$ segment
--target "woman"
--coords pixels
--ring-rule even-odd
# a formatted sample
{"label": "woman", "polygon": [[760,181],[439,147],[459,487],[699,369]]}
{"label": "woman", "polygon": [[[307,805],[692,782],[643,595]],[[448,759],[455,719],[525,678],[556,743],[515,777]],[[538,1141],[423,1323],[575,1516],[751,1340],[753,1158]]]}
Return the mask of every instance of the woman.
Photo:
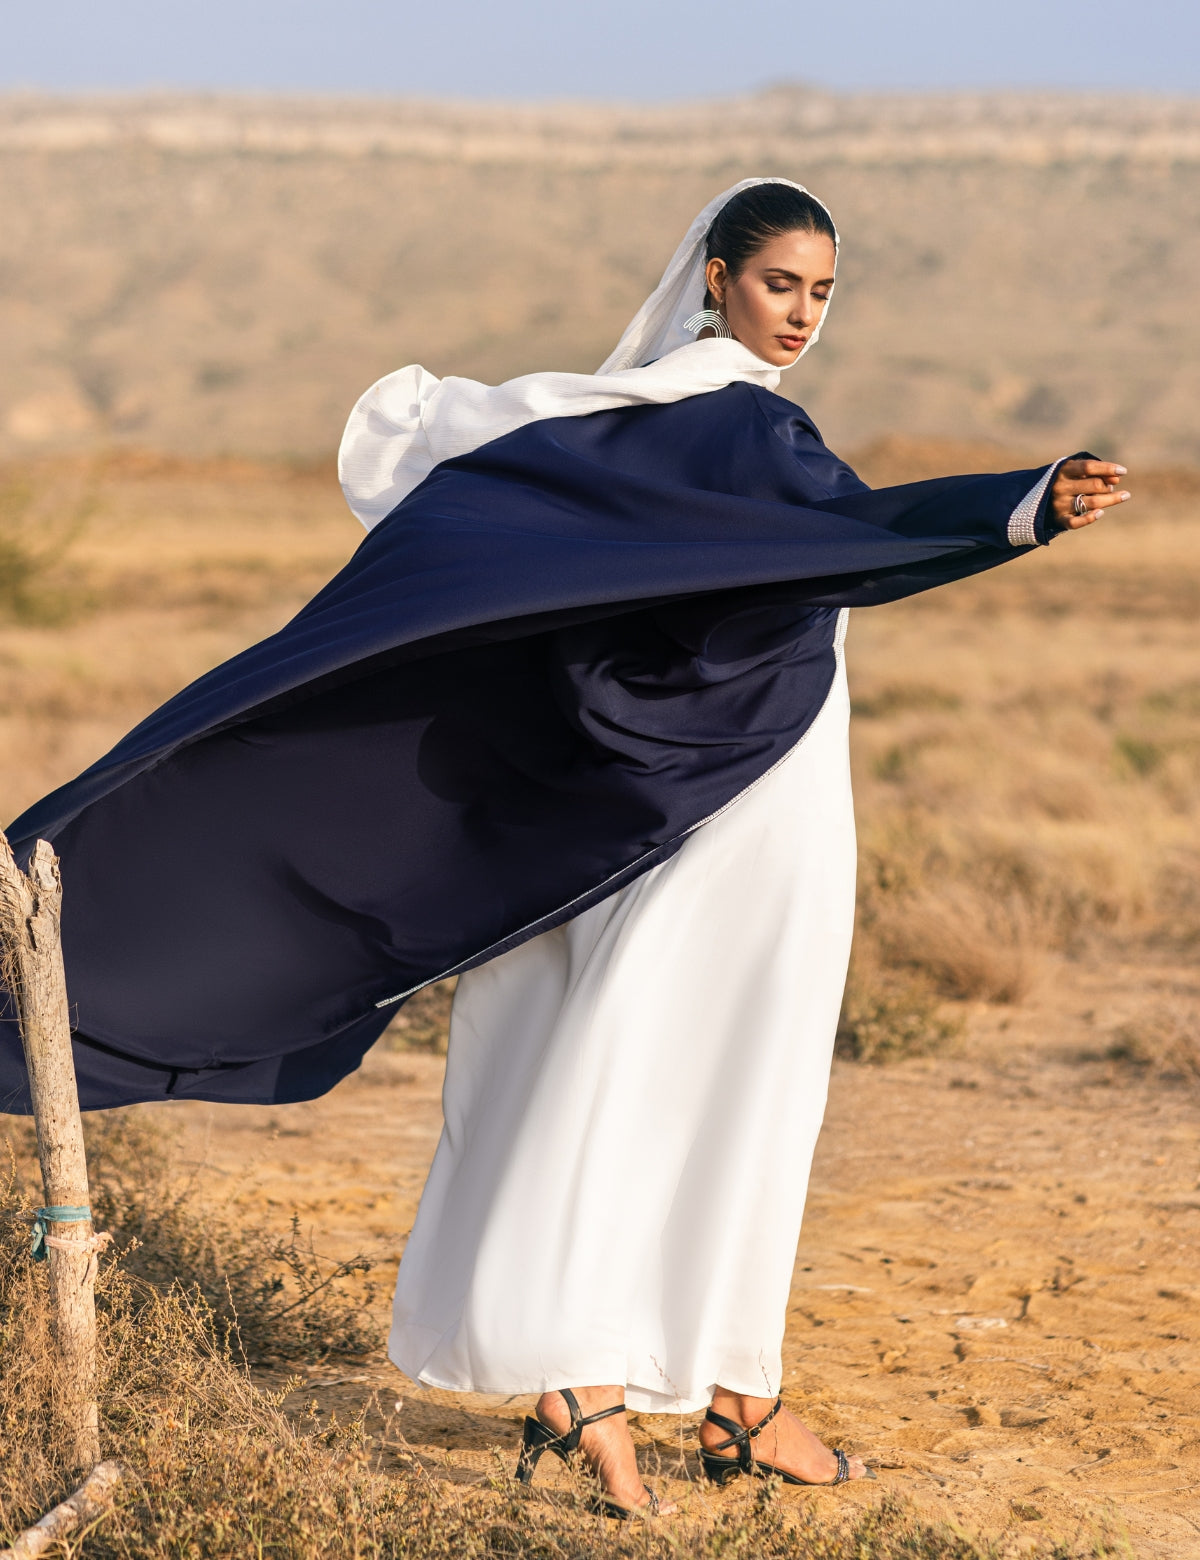
{"label": "woman", "polygon": [[[891,600],[1001,563],[1118,503],[1120,468],[1082,456],[1030,471],[869,490],[827,450],[803,412],[773,394],[779,374],[814,343],[833,287],[838,239],[825,207],[788,180],[744,180],[701,212],[654,293],[597,376],[538,374],[493,389],[408,368],[372,387],[353,412],[341,450],[343,488],[370,533],[353,560],[289,626],[172,699],[90,770],[13,825],[19,853],[49,837],[65,863],[65,935],[81,1095],[88,1108],[170,1096],[264,1102],[313,1097],[354,1067],[402,1000],[430,981],[459,972],[447,1071],[444,1132],[398,1279],[391,1356],[414,1378],[459,1390],[541,1392],[519,1468],[529,1478],[540,1452],[582,1450],[616,1513],[658,1505],[641,1483],[622,1409],[711,1408],[699,1436],[709,1477],[773,1470],[799,1482],[840,1482],[868,1471],[803,1428],[777,1401],[784,1308],[850,944],[854,867],[841,644],[847,607]],[[18,1045],[8,1023],[0,1084],[14,1109],[25,1103]]]}

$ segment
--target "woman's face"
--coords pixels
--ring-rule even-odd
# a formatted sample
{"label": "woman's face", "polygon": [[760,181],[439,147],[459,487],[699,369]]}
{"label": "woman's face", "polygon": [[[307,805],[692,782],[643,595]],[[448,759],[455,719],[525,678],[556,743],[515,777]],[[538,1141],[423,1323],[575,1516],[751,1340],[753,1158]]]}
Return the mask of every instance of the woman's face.
{"label": "woman's face", "polygon": [[790,365],[811,338],[820,321],[833,287],[836,253],[834,243],[827,235],[795,230],[772,239],[750,259],[741,275],[731,278],[724,260],[712,259],[705,270],[709,292],[726,319],[734,337],[762,359],[778,367]]}

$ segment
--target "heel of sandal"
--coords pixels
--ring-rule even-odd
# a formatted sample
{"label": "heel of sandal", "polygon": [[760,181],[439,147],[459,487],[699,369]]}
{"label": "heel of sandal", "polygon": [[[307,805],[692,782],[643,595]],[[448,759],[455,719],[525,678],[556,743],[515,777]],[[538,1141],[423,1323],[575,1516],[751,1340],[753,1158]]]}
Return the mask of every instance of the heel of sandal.
{"label": "heel of sandal", "polygon": [[738,1459],[721,1456],[701,1450],[699,1455],[702,1469],[706,1479],[719,1487],[723,1487],[739,1475],[742,1470]]}
{"label": "heel of sandal", "polygon": [[517,1481],[526,1485],[532,1482],[537,1464],[543,1452],[551,1450],[565,1459],[566,1455],[558,1444],[563,1439],[536,1418],[527,1416],[524,1422],[522,1441],[515,1474]]}
{"label": "heel of sandal", "polygon": [[524,1422],[522,1444],[515,1475],[518,1482],[527,1485],[531,1483],[537,1463],[543,1452],[549,1451],[569,1465],[573,1454],[578,1450],[582,1430],[603,1420],[626,1412],[624,1403],[616,1404],[587,1416],[582,1416],[575,1394],[568,1388],[559,1388],[559,1393],[563,1398],[570,1415],[570,1426],[566,1432],[558,1433],[548,1427],[537,1417],[527,1416]]}

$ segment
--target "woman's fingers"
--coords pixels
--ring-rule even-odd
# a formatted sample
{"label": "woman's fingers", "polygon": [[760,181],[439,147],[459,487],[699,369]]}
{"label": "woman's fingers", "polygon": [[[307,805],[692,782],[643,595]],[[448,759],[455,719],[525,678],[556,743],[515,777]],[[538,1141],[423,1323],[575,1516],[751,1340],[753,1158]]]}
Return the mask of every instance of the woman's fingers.
{"label": "woman's fingers", "polygon": [[[1073,499],[1069,500],[1069,508],[1057,515],[1061,523],[1074,530],[1094,522],[1104,509],[1126,502],[1132,495],[1127,491],[1122,490],[1115,492],[1106,491],[1098,494],[1083,494],[1083,513],[1079,512]],[[1058,512],[1058,503],[1054,506]]]}
{"label": "woman's fingers", "polygon": [[1051,510],[1055,521],[1064,528],[1077,529],[1094,522],[1104,509],[1127,501],[1131,496],[1128,491],[1118,489],[1119,479],[1127,474],[1127,469],[1119,464],[1092,459],[1068,460],[1058,469],[1052,489]]}
{"label": "woman's fingers", "polygon": [[1108,492],[1114,490],[1117,485],[1117,480],[1113,478],[1090,477],[1081,479],[1071,484],[1073,490],[1087,494]]}
{"label": "woman's fingers", "polygon": [[1094,511],[1110,507],[1128,500],[1131,496],[1128,491],[1121,490],[1116,492],[1106,492],[1095,495],[1083,495],[1084,505],[1088,511]]}
{"label": "woman's fingers", "polygon": [[1079,481],[1091,478],[1098,478],[1110,483],[1127,474],[1127,468],[1118,464],[1091,459],[1084,460],[1070,460],[1063,463],[1059,470],[1059,477],[1071,481]]}

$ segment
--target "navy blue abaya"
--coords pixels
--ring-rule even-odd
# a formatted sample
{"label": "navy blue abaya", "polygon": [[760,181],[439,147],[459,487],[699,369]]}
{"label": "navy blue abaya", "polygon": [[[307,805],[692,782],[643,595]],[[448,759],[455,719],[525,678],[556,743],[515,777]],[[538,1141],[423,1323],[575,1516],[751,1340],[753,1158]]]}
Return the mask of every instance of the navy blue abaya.
{"label": "navy blue abaya", "polygon": [[[440,466],[368,536],[341,572],[283,629],[185,688],[78,778],[35,804],[8,831],[20,859],[43,836],[61,856],[65,887],[63,928],[81,1100],[90,1109],[172,1096],[269,1104],[315,1097],[352,1070],[395,1013],[394,999],[564,921],[659,861],[794,747],[822,705],[834,672],[833,633],[838,608],[886,602],[989,568],[1026,550],[1008,542],[1008,519],[1041,472],[955,477],[871,491],[827,449],[804,412],[774,394],[741,383],[671,404],[539,421]],[[12,1017],[0,1021],[0,1109],[29,1108],[19,1040]],[[1044,496],[1034,533],[1048,541]]]}

